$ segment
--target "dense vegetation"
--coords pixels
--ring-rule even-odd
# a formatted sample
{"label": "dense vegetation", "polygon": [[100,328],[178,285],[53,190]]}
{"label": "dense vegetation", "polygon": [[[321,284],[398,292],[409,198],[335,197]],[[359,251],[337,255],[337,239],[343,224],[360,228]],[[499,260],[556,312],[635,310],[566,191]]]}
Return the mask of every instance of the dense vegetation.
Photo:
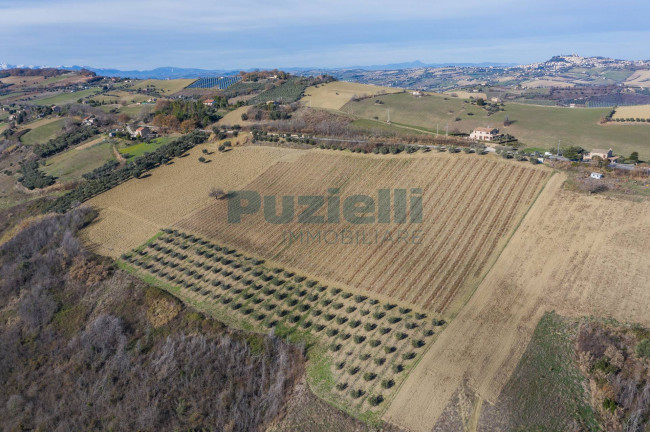
{"label": "dense vegetation", "polygon": [[187,131],[195,129],[197,127],[205,127],[212,123],[216,122],[220,117],[215,110],[222,100],[220,99],[216,106],[208,106],[200,101],[176,100],[159,100],[156,104],[155,116],[153,120],[152,124],[167,130],[182,130]]}
{"label": "dense vegetation", "polygon": [[285,81],[281,81],[280,84],[263,92],[247,101],[248,105],[255,105],[269,101],[276,101],[284,103],[294,102],[302,97],[306,88],[313,85],[329,82],[335,79],[326,76],[321,78],[307,77],[291,77]]}
{"label": "dense vegetation", "polygon": [[130,430],[151,431],[208,430],[249,431],[264,430],[281,412],[290,389],[303,370],[300,348],[290,346],[275,338],[230,331],[221,324],[183,307],[178,300],[137,280],[106,261],[85,251],[74,234],[95,217],[92,209],[80,208],[62,215],[50,215],[28,226],[0,247],[0,300],[3,306],[0,326],[0,430]]}
{"label": "dense vegetation", "polygon": [[89,126],[85,127],[77,128],[73,130],[55,138],[42,145],[36,145],[34,148],[34,153],[41,157],[47,157],[60,152],[70,147],[80,143],[96,135],[98,132],[95,128]]}
{"label": "dense vegetation", "polygon": [[20,167],[22,176],[17,180],[24,186],[31,190],[38,188],[43,188],[54,184],[56,178],[45,174],[39,170],[39,164],[37,160],[33,160],[31,161],[25,161]]}
{"label": "dense vegetation", "polygon": [[167,144],[161,146],[152,152],[136,158],[130,163],[118,169],[111,169],[106,165],[98,170],[93,171],[91,175],[92,179],[80,185],[75,189],[56,199],[47,210],[63,212],[77,204],[83,202],[98,194],[110,189],[133,177],[138,178],[146,172],[158,166],[166,163],[174,157],[178,157],[196,145],[205,141],[208,136],[205,132],[196,131],[185,135]]}

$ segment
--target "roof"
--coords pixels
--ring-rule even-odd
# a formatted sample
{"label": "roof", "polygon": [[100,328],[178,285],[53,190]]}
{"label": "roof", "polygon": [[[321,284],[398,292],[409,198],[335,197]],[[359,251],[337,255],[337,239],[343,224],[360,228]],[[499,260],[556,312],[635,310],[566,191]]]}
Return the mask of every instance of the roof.
{"label": "roof", "polygon": [[212,103],[215,101],[212,99],[207,99],[209,100],[204,100],[204,103]]}
{"label": "roof", "polygon": [[139,127],[135,130],[138,131],[142,131],[146,129],[145,127]]}

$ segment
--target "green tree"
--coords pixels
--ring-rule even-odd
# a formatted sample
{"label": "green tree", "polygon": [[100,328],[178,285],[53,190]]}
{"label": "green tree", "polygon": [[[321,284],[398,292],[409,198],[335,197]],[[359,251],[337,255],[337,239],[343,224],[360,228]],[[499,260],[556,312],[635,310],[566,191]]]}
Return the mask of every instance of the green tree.
{"label": "green tree", "polygon": [[639,161],[639,157],[638,152],[634,151],[636,152],[632,152],[629,158],[629,160],[634,161],[632,162],[637,163]]}

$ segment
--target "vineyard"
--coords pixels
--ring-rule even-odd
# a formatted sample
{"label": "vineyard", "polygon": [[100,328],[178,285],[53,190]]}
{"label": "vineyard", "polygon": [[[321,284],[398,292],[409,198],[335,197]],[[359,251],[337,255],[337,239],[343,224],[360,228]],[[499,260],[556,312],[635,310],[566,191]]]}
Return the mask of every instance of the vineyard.
{"label": "vineyard", "polygon": [[[348,223],[327,224],[323,230],[341,233],[346,230],[356,233],[363,229],[369,238],[375,238],[377,232],[390,237],[392,241],[317,242],[301,240],[289,243],[287,233],[307,232],[306,237],[313,240],[319,227],[292,222],[284,224],[271,224],[266,222],[262,213],[246,215],[239,224],[228,223],[227,201],[216,201],[177,223],[175,227],[275,261],[289,268],[307,273],[316,278],[422,307],[438,313],[453,314],[462,304],[486,272],[499,250],[550,175],[544,168],[485,158],[478,155],[430,155],[394,157],[343,155],[323,151],[312,151],[295,161],[279,161],[242,189],[256,191],[263,196],[326,195],[329,188],[338,188],[342,197],[358,194],[375,195],[379,189],[422,189],[423,221],[419,224],[388,224],[352,225]],[[404,230],[411,241],[404,242]],[[416,229],[419,241],[413,241]]]}
{"label": "vineyard", "polygon": [[296,101],[301,98],[310,81],[305,78],[301,78],[293,77],[278,86],[262,92],[251,99],[247,103],[250,105],[255,105],[261,103],[265,103],[268,101],[277,101],[283,103],[288,103]]}
{"label": "vineyard", "polygon": [[272,329],[279,335],[297,337],[303,340],[317,338],[324,351],[333,381],[324,396],[340,406],[358,413],[382,413],[408,372],[434,340],[446,322],[408,308],[351,292],[333,286],[329,287],[307,277],[282,268],[267,265],[264,261],[177,230],[165,229],[150,242],[120,257],[122,261],[133,270],[159,280],[163,286],[186,301],[212,313],[228,322],[235,323],[241,327],[266,332]]}

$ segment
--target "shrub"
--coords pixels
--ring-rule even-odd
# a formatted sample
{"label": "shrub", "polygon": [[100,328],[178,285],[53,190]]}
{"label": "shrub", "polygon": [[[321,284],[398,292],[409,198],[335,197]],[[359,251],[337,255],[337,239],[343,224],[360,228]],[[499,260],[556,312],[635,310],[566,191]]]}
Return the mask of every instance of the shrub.
{"label": "shrub", "polygon": [[360,389],[350,390],[350,395],[351,397],[356,399],[360,397],[364,394],[364,391]]}
{"label": "shrub", "polygon": [[365,316],[369,314],[370,312],[370,311],[366,309],[363,309],[359,311],[362,316]]}
{"label": "shrub", "polygon": [[397,306],[394,304],[387,303],[383,305],[383,308],[386,310],[390,310]]}
{"label": "shrub", "polygon": [[336,321],[338,324],[342,324],[346,322],[347,320],[347,318],[343,317],[338,317],[337,316]]}
{"label": "shrub", "polygon": [[365,296],[359,295],[355,295],[354,300],[358,303],[360,303],[366,300],[368,298]]}
{"label": "shrub", "polygon": [[384,400],[382,395],[372,395],[374,396],[370,396],[367,400],[370,405],[375,406],[379,405]]}
{"label": "shrub", "polygon": [[346,340],[350,338],[352,336],[348,333],[341,333],[339,336],[340,339],[342,340]]}
{"label": "shrub", "polygon": [[373,313],[373,317],[376,319],[380,319],[384,317],[386,313],[379,311]]}
{"label": "shrub", "polygon": [[358,327],[361,323],[361,321],[359,320],[353,320],[349,322],[349,326],[352,328],[354,328]]}
{"label": "shrub", "polygon": [[393,364],[391,368],[394,373],[398,373],[403,371],[404,369],[403,365],[399,364]]}
{"label": "shrub", "polygon": [[328,336],[332,337],[338,334],[338,330],[337,329],[329,328],[326,333]]}
{"label": "shrub", "polygon": [[331,304],[332,302],[332,300],[330,299],[323,299],[321,302],[321,303],[323,306],[327,306]]}
{"label": "shrub", "polygon": [[380,345],[382,343],[379,340],[375,339],[369,341],[369,345],[372,347],[376,347]]}
{"label": "shrub", "polygon": [[396,351],[396,348],[393,346],[384,346],[384,350],[386,354],[392,353]]}
{"label": "shrub", "polygon": [[373,360],[376,365],[380,366],[384,364],[386,360],[386,359],[382,357],[378,357]]}
{"label": "shrub", "polygon": [[329,349],[334,352],[336,352],[340,350],[341,346],[340,344],[333,343],[329,345]]}
{"label": "shrub", "polygon": [[343,307],[343,303],[339,303],[341,302],[337,303],[336,303],[332,305],[332,308],[336,310],[341,309]]}
{"label": "shrub", "polygon": [[349,368],[348,367],[348,372],[350,375],[354,375],[360,370],[359,366],[353,366]]}
{"label": "shrub", "polygon": [[407,329],[413,329],[417,327],[417,324],[412,322],[408,322],[404,324]]}
{"label": "shrub", "polygon": [[406,314],[412,311],[411,310],[410,308],[409,308],[401,307],[400,306],[399,311],[402,314]]}
{"label": "shrub", "polygon": [[394,385],[394,381],[391,379],[385,379],[387,380],[382,380],[381,385],[382,387],[387,389],[393,387]]}
{"label": "shrub", "polygon": [[650,339],[642,339],[638,344],[635,349],[636,354],[640,357],[645,358],[650,358]]}
{"label": "shrub", "polygon": [[388,320],[389,323],[394,324],[402,320],[401,319],[400,317],[392,316],[394,317],[389,317]]}
{"label": "shrub", "polygon": [[353,339],[355,343],[359,344],[366,340],[365,336],[359,335],[355,335]]}
{"label": "shrub", "polygon": [[410,352],[408,353],[404,353],[402,356],[403,359],[405,360],[409,360],[415,358],[416,354],[414,352]]}
{"label": "shrub", "polygon": [[412,340],[411,343],[414,348],[419,348],[425,345],[425,342],[422,340],[417,339],[419,340]]}
{"label": "shrub", "polygon": [[336,384],[336,388],[340,391],[342,391],[346,389],[347,387],[347,383],[344,382]]}
{"label": "shrub", "polygon": [[390,327],[382,327],[379,329],[379,333],[383,335],[388,333],[392,330],[391,329]]}
{"label": "shrub", "polygon": [[366,372],[365,374],[364,372],[363,379],[366,381],[371,381],[375,379],[377,375],[375,373],[371,372]]}
{"label": "shrub", "polygon": [[371,331],[375,329],[376,328],[376,324],[371,323],[367,323],[364,325],[364,329],[367,331]]}
{"label": "shrub", "polygon": [[339,288],[332,288],[330,291],[332,295],[338,295],[341,291],[341,289]]}
{"label": "shrub", "polygon": [[369,359],[370,358],[370,354],[366,353],[362,353],[364,354],[360,354],[359,358],[360,360],[365,361]]}
{"label": "shrub", "polygon": [[330,321],[336,317],[336,315],[328,313],[323,316],[326,319],[324,320]]}
{"label": "shrub", "polygon": [[349,313],[353,313],[356,309],[357,308],[353,306],[349,306],[346,308],[346,312]]}

